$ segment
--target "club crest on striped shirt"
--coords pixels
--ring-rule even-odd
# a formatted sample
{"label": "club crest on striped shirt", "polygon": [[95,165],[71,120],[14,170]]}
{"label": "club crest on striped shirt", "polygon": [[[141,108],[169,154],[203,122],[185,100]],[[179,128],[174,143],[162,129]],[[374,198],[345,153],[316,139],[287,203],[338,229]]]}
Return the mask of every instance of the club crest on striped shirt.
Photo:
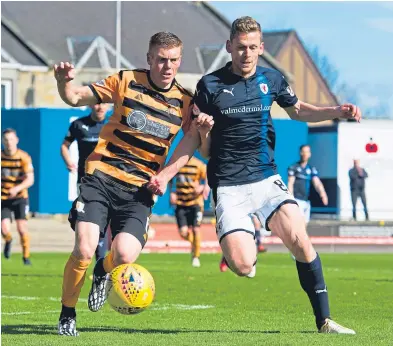
{"label": "club crest on striped shirt", "polygon": [[258,86],[260,86],[260,91],[261,89],[262,93],[267,94],[269,90],[268,87],[268,85],[264,83],[262,83]]}
{"label": "club crest on striped shirt", "polygon": [[133,110],[128,114],[127,119],[127,123],[129,126],[130,127],[136,130],[140,130],[144,128],[146,126],[147,120],[146,114],[141,111],[137,110]]}

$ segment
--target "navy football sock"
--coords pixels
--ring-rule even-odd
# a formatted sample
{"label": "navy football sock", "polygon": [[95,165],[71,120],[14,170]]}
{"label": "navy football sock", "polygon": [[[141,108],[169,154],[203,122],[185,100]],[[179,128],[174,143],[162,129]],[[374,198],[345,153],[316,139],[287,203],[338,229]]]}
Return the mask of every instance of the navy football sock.
{"label": "navy football sock", "polygon": [[301,286],[308,296],[312,306],[316,320],[317,327],[319,330],[324,323],[325,323],[325,319],[330,317],[329,303],[328,298],[327,288],[324,280],[321,261],[319,256],[317,253],[317,257],[310,263],[303,263],[296,261],[297,270]]}
{"label": "navy football sock", "polygon": [[65,317],[69,317],[74,318],[76,317],[76,312],[75,307],[67,307],[63,305],[62,306],[62,311],[61,309],[60,319]]}
{"label": "navy football sock", "polygon": [[106,254],[106,251],[108,247],[108,238],[106,234],[103,238],[100,237],[98,245],[95,252],[96,260],[97,262],[100,258],[104,258]]}
{"label": "navy football sock", "polygon": [[260,230],[256,230],[255,232],[256,246],[259,246],[261,243],[261,232]]}
{"label": "navy football sock", "polygon": [[104,263],[104,258],[100,258],[96,263],[94,269],[94,275],[101,277],[106,275],[106,271],[105,271],[103,263]]}

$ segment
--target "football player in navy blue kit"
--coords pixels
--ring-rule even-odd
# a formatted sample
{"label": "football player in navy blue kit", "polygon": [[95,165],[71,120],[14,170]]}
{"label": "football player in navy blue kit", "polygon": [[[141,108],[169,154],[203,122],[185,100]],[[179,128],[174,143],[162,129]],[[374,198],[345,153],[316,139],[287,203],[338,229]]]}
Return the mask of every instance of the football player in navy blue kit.
{"label": "football player in navy blue kit", "polygon": [[[91,107],[91,113],[87,116],[77,119],[71,123],[67,134],[61,146],[61,154],[69,172],[77,172],[78,176],[77,181],[78,194],[81,180],[85,175],[85,162],[89,155],[92,153],[98,142],[100,132],[104,125],[107,123],[106,116],[109,106],[108,104],[98,104]],[[100,239],[95,253],[96,259],[104,258],[108,248],[109,236],[108,232],[108,236]],[[75,140],[77,141],[79,157],[77,167],[72,160],[69,151],[70,146]]]}
{"label": "football player in navy blue kit", "polygon": [[256,65],[264,48],[260,24],[250,17],[243,17],[234,21],[226,48],[233,60],[222,68],[203,77],[198,83],[194,98],[194,119],[191,128],[185,135],[165,168],[150,180],[148,187],[155,194],[162,195],[165,191],[168,183],[181,167],[185,165],[198,147],[201,153],[206,157],[210,157],[208,164],[208,180],[213,193],[217,223],[217,235],[225,258],[229,266],[238,276],[255,277],[256,248],[254,238],[255,229],[250,216],[255,214],[267,230],[277,235],[296,258],[296,265],[301,286],[308,296],[312,306],[318,331],[324,333],[356,334],[353,330],[343,327],[332,320],[330,314],[327,289],[323,275],[321,261],[307,234],[302,214],[294,198],[278,174],[274,160],[275,133],[270,113],[270,109],[274,101],[287,112],[291,119],[307,122],[317,122],[338,118],[350,118],[360,121],[361,115],[360,109],[351,103],[336,107],[319,107],[300,101],[279,71]]}
{"label": "football player in navy blue kit", "polygon": [[302,145],[300,148],[300,160],[292,165],[288,169],[288,191],[293,194],[298,205],[304,216],[306,225],[310,219],[310,214],[311,206],[309,198],[311,182],[319,195],[324,205],[328,206],[328,197],[319,176],[318,170],[309,164],[309,160],[311,156],[311,149],[309,145]]}

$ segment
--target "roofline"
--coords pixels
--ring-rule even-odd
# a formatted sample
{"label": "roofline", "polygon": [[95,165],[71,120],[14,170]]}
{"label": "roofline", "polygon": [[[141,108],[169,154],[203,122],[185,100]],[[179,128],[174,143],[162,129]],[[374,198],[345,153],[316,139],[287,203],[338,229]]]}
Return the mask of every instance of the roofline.
{"label": "roofline", "polygon": [[280,30],[264,31],[264,35],[269,34],[286,34],[287,36],[286,38],[278,48],[276,55],[277,56],[278,56],[285,45],[285,44],[288,40],[288,39],[292,33],[297,32],[293,29],[289,29],[287,30]]}
{"label": "roofline", "polygon": [[18,64],[18,61],[11,55],[2,47],[1,48],[1,57],[3,57],[3,58],[8,60],[8,63],[17,64]]}
{"label": "roofline", "polygon": [[209,11],[222,23],[229,28],[231,28],[232,23],[215,8],[206,1],[197,1]]}
{"label": "roofline", "polygon": [[20,30],[15,23],[8,19],[3,15],[1,17],[1,22],[5,27],[19,42],[37,58],[44,64],[48,66],[52,65],[52,61],[43,53],[41,49],[28,40],[22,35]]}
{"label": "roofline", "polygon": [[287,38],[280,46],[278,50],[276,55],[278,56],[280,52],[285,45],[285,44],[291,36],[295,36],[295,37],[301,44],[307,56],[311,62],[311,63],[316,70],[320,76],[326,88],[336,104],[339,105],[340,103],[338,100],[336,95],[334,94],[321,73],[319,68],[318,68],[308,52],[303,42],[295,29],[289,29],[287,30],[278,30],[268,31],[264,33],[275,34],[281,34],[286,33],[288,34]]}
{"label": "roofline", "polygon": [[[262,57],[266,59],[268,63],[278,70],[291,82],[294,80],[294,76],[289,72],[285,70],[282,66],[270,53],[265,50],[262,56]],[[227,18],[223,16],[220,12],[207,2],[205,1],[200,1],[199,3],[203,6],[210,12],[222,23],[230,29],[232,24]]]}
{"label": "roofline", "polygon": [[293,29],[286,29],[284,30],[265,30],[264,33],[267,34],[281,34],[285,33],[290,34],[291,32],[295,32],[297,30]]}
{"label": "roofline", "polygon": [[264,50],[264,52],[262,56],[263,57],[272,65],[284,75],[288,82],[293,82],[295,79],[293,74],[292,74],[283,67],[268,51]]}
{"label": "roofline", "polygon": [[308,52],[305,46],[296,31],[294,31],[294,34],[303,47],[306,54],[311,62],[311,63],[318,72],[325,86],[335,102],[336,102],[337,106],[341,104],[338,100],[337,96],[333,93],[326,80],[321,73],[319,68],[317,66],[312,58]]}

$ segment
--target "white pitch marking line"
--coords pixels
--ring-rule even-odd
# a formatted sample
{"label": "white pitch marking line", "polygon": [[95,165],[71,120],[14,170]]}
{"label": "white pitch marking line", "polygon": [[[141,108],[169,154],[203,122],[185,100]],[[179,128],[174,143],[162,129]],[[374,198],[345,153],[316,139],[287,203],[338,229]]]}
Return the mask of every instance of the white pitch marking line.
{"label": "white pitch marking line", "polygon": [[[33,312],[29,311],[15,312],[3,312],[2,315],[21,315],[38,314],[55,313],[59,313],[59,310],[55,310],[51,311],[43,311],[39,312],[35,311]],[[78,312],[83,311],[81,312],[86,312],[91,310],[83,309],[82,310],[78,310]]]}
{"label": "white pitch marking line", "polygon": [[[4,298],[7,299],[22,300],[27,301],[37,300],[46,299],[57,302],[61,300],[60,298],[54,297],[39,297],[21,296],[14,296],[2,295],[1,298],[4,299]],[[84,298],[79,298],[79,300],[77,301],[85,302],[89,301],[88,300]]]}
{"label": "white pitch marking line", "polygon": [[[165,304],[153,303],[153,306],[148,310],[167,310],[171,309],[178,310],[201,310],[205,309],[214,308],[214,305],[196,305],[174,304]],[[3,299],[20,300],[29,301],[47,299],[51,301],[56,301],[56,302],[60,301],[60,298],[52,297],[45,297],[23,296],[12,296],[4,295],[0,297]],[[15,312],[13,313],[2,313],[5,315],[16,315],[29,314],[33,312]],[[80,298],[79,301],[83,302],[87,302],[87,299]],[[77,310],[80,311],[91,311],[89,310]],[[45,311],[51,313],[55,311]]]}

